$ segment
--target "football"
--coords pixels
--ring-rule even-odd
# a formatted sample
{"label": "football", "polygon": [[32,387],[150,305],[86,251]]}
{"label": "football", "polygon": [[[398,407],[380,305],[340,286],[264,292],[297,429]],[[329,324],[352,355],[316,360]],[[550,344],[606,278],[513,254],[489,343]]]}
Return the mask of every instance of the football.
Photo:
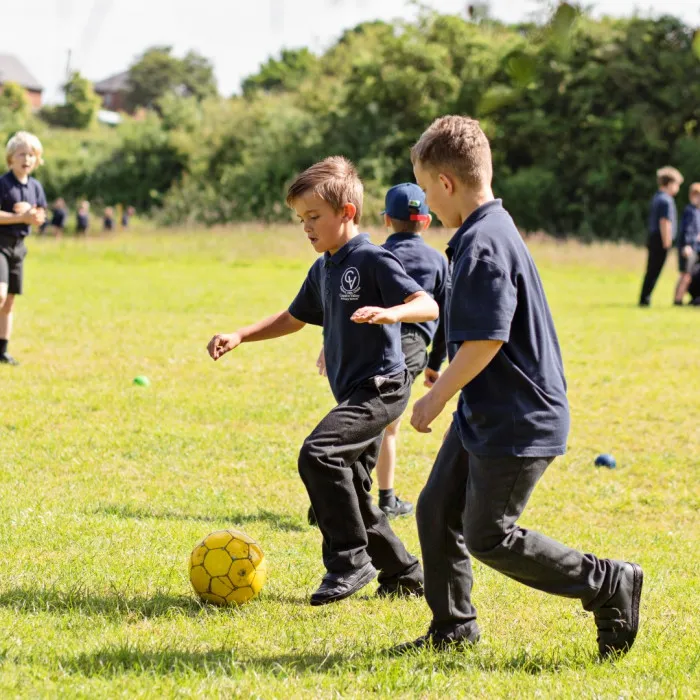
{"label": "football", "polygon": [[267,563],[260,547],[252,538],[240,531],[229,529],[212,532],[194,547],[189,562],[189,570],[190,580],[195,591],[201,599],[219,606],[244,604],[254,598],[261,591],[266,579]]}

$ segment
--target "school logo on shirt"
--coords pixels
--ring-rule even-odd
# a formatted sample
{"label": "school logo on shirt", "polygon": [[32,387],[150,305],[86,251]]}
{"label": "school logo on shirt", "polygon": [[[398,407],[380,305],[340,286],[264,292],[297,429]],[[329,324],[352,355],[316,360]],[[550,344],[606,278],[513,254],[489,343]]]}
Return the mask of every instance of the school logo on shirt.
{"label": "school logo on shirt", "polygon": [[340,288],[340,299],[344,301],[356,301],[359,299],[360,285],[360,276],[358,270],[354,267],[348,267],[342,274]]}

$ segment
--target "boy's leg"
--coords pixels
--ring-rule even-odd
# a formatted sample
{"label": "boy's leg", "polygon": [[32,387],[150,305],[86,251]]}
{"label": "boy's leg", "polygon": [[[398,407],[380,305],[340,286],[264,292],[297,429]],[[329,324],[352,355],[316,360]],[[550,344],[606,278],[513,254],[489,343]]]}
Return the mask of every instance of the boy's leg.
{"label": "boy's leg", "polygon": [[[367,551],[368,535],[364,520],[368,495],[360,486],[371,482],[365,468],[360,469],[362,455],[369,449],[377,451],[384,427],[401,414],[407,405],[410,388],[406,373],[395,378],[378,377],[363,384],[346,400],[330,411],[305,441],[299,454],[299,472],[306,487],[324,539],[324,563],[330,573],[343,573],[361,568],[371,561]],[[378,538],[388,539],[387,552],[381,559],[388,567],[393,559],[397,568],[401,562],[404,568],[414,562],[388,525],[379,529]]]}
{"label": "boy's leg", "polygon": [[649,241],[648,246],[648,256],[646,273],[644,279],[639,303],[643,306],[649,306],[651,295],[663,268],[667,256],[668,250],[663,247],[660,236],[654,236]]}
{"label": "boy's leg", "polygon": [[478,635],[475,609],[471,602],[472,576],[471,564],[463,533],[464,512],[469,474],[469,455],[463,447],[456,428],[453,422],[445,436],[431,472],[418,500],[416,517],[425,573],[425,596],[433,616],[430,630],[432,634],[471,637]]}

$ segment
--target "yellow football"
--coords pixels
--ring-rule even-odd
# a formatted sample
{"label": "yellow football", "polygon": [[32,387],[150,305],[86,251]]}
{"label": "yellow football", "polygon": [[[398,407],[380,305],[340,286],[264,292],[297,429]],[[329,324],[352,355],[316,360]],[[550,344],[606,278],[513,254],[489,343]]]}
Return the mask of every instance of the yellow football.
{"label": "yellow football", "polygon": [[218,605],[242,604],[254,598],[261,590],[266,580],[267,564],[261,549],[255,541],[243,532],[231,529],[212,532],[195,546],[189,560],[189,570],[190,580],[195,591],[203,600]]}

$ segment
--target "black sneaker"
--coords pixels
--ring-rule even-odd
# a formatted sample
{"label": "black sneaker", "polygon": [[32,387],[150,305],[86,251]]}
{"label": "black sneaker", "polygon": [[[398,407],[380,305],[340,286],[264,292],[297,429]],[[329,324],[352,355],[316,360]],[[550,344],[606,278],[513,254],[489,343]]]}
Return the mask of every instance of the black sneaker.
{"label": "black sneaker", "polygon": [[380,509],[384,512],[388,519],[392,519],[399,517],[407,516],[412,514],[414,510],[413,504],[406,501],[402,501],[398,496],[394,496],[394,505],[380,505]]}
{"label": "black sneaker", "polygon": [[369,561],[365,566],[359,569],[339,574],[329,572],[324,576],[320,587],[312,595],[309,603],[313,606],[318,606],[342,600],[348,597],[368,584],[376,577],[377,572]]}
{"label": "black sneaker", "polygon": [[386,583],[381,583],[378,588],[376,594],[379,597],[424,597],[424,586],[422,580],[418,581],[408,579],[408,580]]}
{"label": "black sneaker", "polygon": [[307,520],[309,525],[314,526],[318,526],[318,522],[314,511],[312,506],[309,506],[309,508],[307,514]]}
{"label": "black sneaker", "polygon": [[418,652],[424,649],[439,651],[447,651],[453,649],[465,648],[477,644],[480,639],[480,631],[475,622],[470,624],[463,625],[448,633],[440,632],[431,628],[428,633],[412,641],[396,646],[389,650],[390,655],[401,655],[412,652]]}
{"label": "black sneaker", "polygon": [[0,355],[0,364],[5,364],[13,366],[18,366],[19,362],[6,352]]}
{"label": "black sneaker", "polygon": [[603,605],[594,611],[595,622],[598,632],[597,639],[600,657],[604,659],[614,655],[621,655],[627,653],[634,643],[639,625],[639,612],[641,593],[643,581],[643,572],[640,566],[634,563],[620,562],[623,568],[622,576],[615,594]]}

